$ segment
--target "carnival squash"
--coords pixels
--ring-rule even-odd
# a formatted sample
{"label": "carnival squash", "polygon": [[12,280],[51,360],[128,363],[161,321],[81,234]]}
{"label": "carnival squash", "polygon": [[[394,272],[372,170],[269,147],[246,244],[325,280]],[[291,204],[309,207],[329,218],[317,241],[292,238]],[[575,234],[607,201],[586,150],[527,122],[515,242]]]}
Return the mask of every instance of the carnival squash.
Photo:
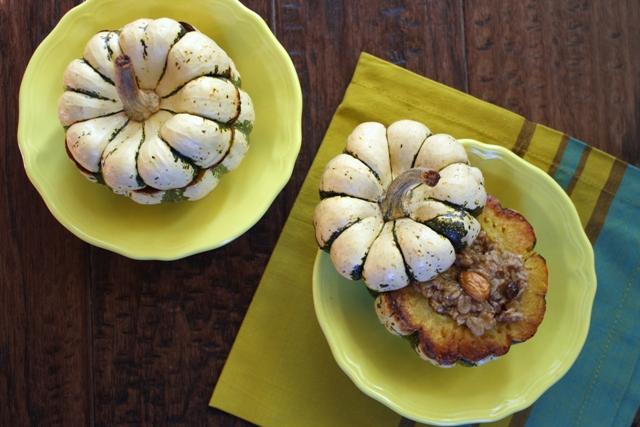
{"label": "carnival squash", "polygon": [[66,148],[70,157],[89,180],[106,184],[113,192],[127,196],[138,203],[155,204],[170,201],[200,199],[213,190],[223,174],[237,167],[247,151],[255,116],[250,96],[240,88],[240,75],[230,57],[211,39],[191,26],[168,18],[135,20],[116,31],[100,31],[87,42],[82,58],[71,61],[63,76],[65,91],[59,101],[59,120],[66,130]]}

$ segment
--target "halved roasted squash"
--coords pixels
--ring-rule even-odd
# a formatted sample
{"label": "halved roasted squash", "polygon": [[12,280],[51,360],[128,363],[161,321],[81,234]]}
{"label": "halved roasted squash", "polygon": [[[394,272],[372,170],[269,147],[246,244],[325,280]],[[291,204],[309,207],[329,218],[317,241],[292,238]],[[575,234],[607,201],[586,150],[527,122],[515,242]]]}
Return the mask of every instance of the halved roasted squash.
{"label": "halved roasted squash", "polygon": [[520,308],[523,318],[515,323],[497,323],[496,327],[479,336],[474,335],[466,326],[457,324],[455,320],[445,314],[439,314],[434,311],[425,296],[413,285],[395,291],[379,294],[375,301],[375,309],[381,321],[389,331],[395,334],[409,337],[417,353],[423,358],[440,367],[449,367],[458,362],[469,365],[479,365],[507,353],[511,345],[531,338],[536,332],[544,316],[546,304],[545,299],[548,283],[548,271],[544,258],[533,251],[536,241],[535,233],[532,227],[522,215],[512,210],[503,208],[495,197],[489,196],[482,215],[478,218],[482,228],[489,238],[503,250],[509,251],[523,256],[525,268],[527,272],[527,285],[520,297]]}

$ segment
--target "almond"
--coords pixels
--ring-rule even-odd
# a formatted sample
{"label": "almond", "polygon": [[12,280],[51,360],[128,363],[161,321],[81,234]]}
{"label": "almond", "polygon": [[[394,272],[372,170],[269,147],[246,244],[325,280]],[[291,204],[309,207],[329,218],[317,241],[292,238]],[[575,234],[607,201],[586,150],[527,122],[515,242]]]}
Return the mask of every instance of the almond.
{"label": "almond", "polygon": [[477,301],[484,301],[488,299],[490,292],[490,284],[486,278],[477,272],[468,271],[464,271],[459,274],[459,282],[466,293],[472,298]]}

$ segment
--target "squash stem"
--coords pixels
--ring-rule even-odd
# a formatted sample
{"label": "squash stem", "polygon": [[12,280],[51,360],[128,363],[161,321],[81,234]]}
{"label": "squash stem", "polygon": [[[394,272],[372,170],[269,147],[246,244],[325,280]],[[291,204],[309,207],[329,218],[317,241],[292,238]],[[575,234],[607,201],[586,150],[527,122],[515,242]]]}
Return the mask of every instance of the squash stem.
{"label": "squash stem", "polygon": [[143,90],[139,88],[131,60],[127,55],[121,55],[115,59],[115,85],[126,114],[134,121],[143,121],[159,110],[160,102],[158,95],[153,91],[147,90]]}
{"label": "squash stem", "polygon": [[440,176],[438,172],[434,170],[426,168],[411,168],[399,175],[392,181],[387,190],[386,195],[380,204],[381,210],[384,217],[385,221],[389,221],[406,216],[403,208],[403,204],[406,193],[421,183],[433,187],[438,183]]}

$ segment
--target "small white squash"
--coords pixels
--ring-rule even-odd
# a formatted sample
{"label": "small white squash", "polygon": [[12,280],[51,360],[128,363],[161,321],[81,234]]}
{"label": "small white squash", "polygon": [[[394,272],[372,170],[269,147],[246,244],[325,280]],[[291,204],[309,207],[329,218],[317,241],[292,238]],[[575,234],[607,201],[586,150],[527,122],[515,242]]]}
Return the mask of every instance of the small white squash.
{"label": "small white squash", "polygon": [[314,224],[318,245],[330,253],[331,260],[339,273],[345,277],[354,280],[362,279],[370,289],[381,292],[399,289],[408,285],[412,280],[427,281],[449,268],[455,260],[455,252],[473,243],[480,230],[480,225],[474,217],[484,206],[486,199],[483,176],[479,169],[469,166],[466,152],[461,143],[449,135],[433,135],[424,124],[409,120],[401,120],[386,127],[380,123],[369,122],[358,125],[348,138],[345,152],[330,160],[325,169],[320,182],[321,201],[314,212]]}
{"label": "small white squash", "polygon": [[87,179],[105,184],[113,191],[142,204],[155,204],[170,201],[200,199],[213,190],[223,174],[237,167],[248,149],[248,137],[253,127],[255,115],[250,96],[240,88],[240,76],[231,58],[212,40],[189,25],[166,18],[135,20],[117,31],[101,31],[90,39],[85,48],[82,59],[72,60],[62,77],[66,89],[59,101],[58,113],[60,121],[66,130],[66,147],[69,155]]}

